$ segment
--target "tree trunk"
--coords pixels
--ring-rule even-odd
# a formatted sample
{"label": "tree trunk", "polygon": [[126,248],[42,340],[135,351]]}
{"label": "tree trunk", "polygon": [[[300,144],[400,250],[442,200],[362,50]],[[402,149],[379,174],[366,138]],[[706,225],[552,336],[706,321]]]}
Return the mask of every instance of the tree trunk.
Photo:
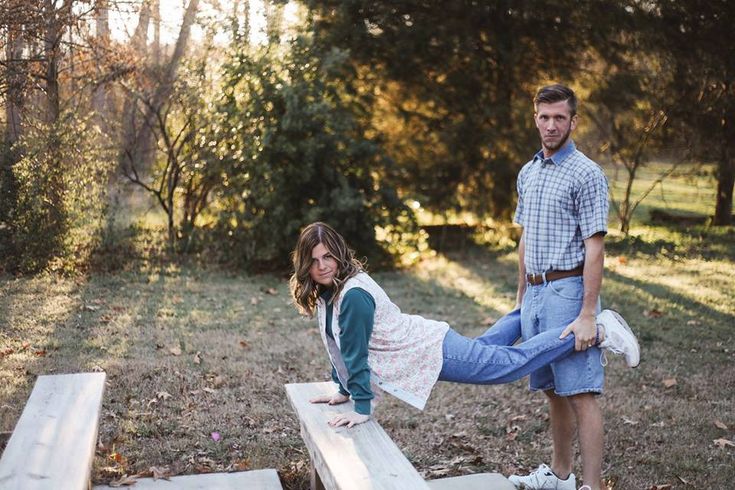
{"label": "tree trunk", "polygon": [[269,44],[276,44],[280,42],[281,28],[283,17],[283,4],[272,0],[265,0],[264,5],[265,3],[266,31]]}
{"label": "tree trunk", "polygon": [[52,124],[57,121],[60,113],[59,86],[58,75],[58,49],[62,34],[62,30],[58,12],[56,8],[54,0],[47,0],[45,13],[46,29],[44,41],[44,49],[46,65],[45,81],[46,91],[46,121]]}
{"label": "tree trunk", "polygon": [[6,94],[5,108],[6,118],[6,125],[4,138],[5,144],[8,149],[17,142],[21,134],[21,109],[24,101],[23,90],[26,78],[23,69],[20,65],[23,52],[23,43],[21,33],[22,27],[18,26],[8,25],[8,41],[6,46],[7,74],[8,86]]}
{"label": "tree trunk", "polygon": [[161,55],[160,28],[161,21],[160,12],[160,0],[153,0],[152,7],[152,17],[154,29],[152,52],[153,62],[155,66],[159,66],[162,60]]}
{"label": "tree trunk", "polygon": [[249,0],[234,0],[232,4],[232,32],[238,42],[246,44],[249,44],[250,26],[249,14],[250,6]]}
{"label": "tree trunk", "polygon": [[[106,49],[109,45],[110,37],[108,0],[97,0],[95,7],[95,30],[98,49]],[[106,134],[109,130],[109,126],[106,122],[109,114],[109,104],[107,87],[103,84],[99,84],[94,89],[92,96],[92,106],[97,116],[97,121],[99,125]],[[102,71],[98,62],[96,69],[97,77],[102,78]]]}
{"label": "tree trunk", "polygon": [[7,30],[6,60],[7,64],[7,89],[5,103],[6,126],[4,133],[4,139],[0,154],[0,226],[0,255],[6,257],[0,263],[16,255],[17,251],[13,238],[14,234],[13,218],[17,203],[17,197],[18,187],[16,178],[13,172],[13,167],[19,159],[19,154],[15,145],[22,135],[21,116],[21,111],[24,101],[24,88],[26,75],[20,63],[23,52],[23,43],[21,34],[22,26],[9,24]]}
{"label": "tree trunk", "polygon": [[167,99],[171,92],[176,76],[178,68],[187,48],[190,35],[191,27],[195,20],[198,9],[199,0],[190,0],[189,4],[186,9],[178,38],[171,58],[165,70],[163,79],[156,97],[154,100],[154,107],[158,108]]}
{"label": "tree trunk", "polygon": [[717,190],[715,214],[713,224],[717,226],[727,226],[732,224],[733,198],[733,190],[735,183],[735,114],[732,113],[735,108],[735,102],[730,101],[723,114],[723,130],[722,151],[720,159],[718,163],[717,176],[718,183]]}
{"label": "tree trunk", "polygon": [[243,34],[243,38],[247,44],[250,40],[250,4],[249,0],[243,0],[243,31],[242,29]]}
{"label": "tree trunk", "polygon": [[[141,163],[145,160],[140,140],[142,132],[147,129],[146,134],[150,134],[150,129],[143,128],[138,108],[139,102],[133,94],[129,94],[125,100],[123,109],[121,135],[121,149],[119,161],[120,168],[126,173],[129,168],[139,168],[145,166]],[[147,34],[150,21],[150,0],[144,0],[139,15],[139,20],[131,40],[131,44],[140,59],[144,59],[147,45]]]}

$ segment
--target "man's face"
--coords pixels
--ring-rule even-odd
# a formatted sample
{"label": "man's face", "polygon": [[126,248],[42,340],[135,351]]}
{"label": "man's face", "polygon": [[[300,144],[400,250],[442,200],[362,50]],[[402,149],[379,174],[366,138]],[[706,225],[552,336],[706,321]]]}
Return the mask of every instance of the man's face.
{"label": "man's face", "polygon": [[535,122],[538,129],[544,151],[547,157],[552,155],[566,143],[571,133],[576,127],[577,119],[577,115],[572,116],[567,100],[553,103],[539,103],[536,108],[536,112],[534,116]]}

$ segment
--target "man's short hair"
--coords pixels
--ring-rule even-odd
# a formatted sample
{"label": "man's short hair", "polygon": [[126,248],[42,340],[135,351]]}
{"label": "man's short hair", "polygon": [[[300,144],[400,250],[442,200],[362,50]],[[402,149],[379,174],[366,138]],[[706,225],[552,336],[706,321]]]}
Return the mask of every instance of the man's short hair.
{"label": "man's short hair", "polygon": [[533,100],[534,104],[534,108],[537,109],[539,103],[545,103],[549,104],[563,101],[567,101],[572,116],[576,115],[577,107],[577,99],[575,94],[572,89],[560,84],[553,84],[540,88]]}

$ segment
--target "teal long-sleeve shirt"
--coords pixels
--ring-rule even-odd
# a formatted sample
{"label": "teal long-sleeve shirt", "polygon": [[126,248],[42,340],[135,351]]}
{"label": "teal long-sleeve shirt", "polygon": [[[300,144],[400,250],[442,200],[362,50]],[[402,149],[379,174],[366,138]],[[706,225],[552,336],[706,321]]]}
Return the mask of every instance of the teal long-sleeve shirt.
{"label": "teal long-sleeve shirt", "polygon": [[[342,299],[339,317],[340,333],[340,351],[348,373],[347,387],[342,386],[337,376],[336,370],[332,367],[332,378],[339,386],[340,393],[347,396],[351,396],[355,404],[355,412],[369,416],[371,412],[371,401],[374,397],[370,385],[370,371],[368,363],[368,345],[373,328],[375,309],[375,302],[372,296],[364,289],[355,287],[345,293]],[[333,305],[329,300],[331,296],[331,291],[327,291],[323,296],[327,304],[325,329],[328,336],[334,339],[332,327]]]}

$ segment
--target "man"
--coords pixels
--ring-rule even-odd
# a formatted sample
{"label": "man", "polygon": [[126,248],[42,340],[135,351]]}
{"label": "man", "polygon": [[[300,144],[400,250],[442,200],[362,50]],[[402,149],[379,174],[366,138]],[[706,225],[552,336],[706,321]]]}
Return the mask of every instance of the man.
{"label": "man", "polygon": [[514,220],[524,228],[519,246],[519,282],[516,302],[521,306],[522,335],[525,340],[549,329],[567,326],[562,335],[576,334],[575,353],[567,358],[530,374],[529,389],[544,391],[549,401],[553,451],[551,466],[543,464],[528,476],[510,476],[517,488],[576,490],[576,478],[572,472],[575,425],[578,431],[585,490],[600,489],[603,446],[603,427],[602,412],[596,397],[603,390],[604,374],[600,349],[595,347],[596,321],[603,268],[604,248],[603,238],[607,231],[608,197],[607,181],[601,168],[577,149],[571,137],[578,123],[576,95],[567,87],[556,84],[541,88],[534,98],[535,120],[543,148],[520,171],[518,179],[518,203]]}

